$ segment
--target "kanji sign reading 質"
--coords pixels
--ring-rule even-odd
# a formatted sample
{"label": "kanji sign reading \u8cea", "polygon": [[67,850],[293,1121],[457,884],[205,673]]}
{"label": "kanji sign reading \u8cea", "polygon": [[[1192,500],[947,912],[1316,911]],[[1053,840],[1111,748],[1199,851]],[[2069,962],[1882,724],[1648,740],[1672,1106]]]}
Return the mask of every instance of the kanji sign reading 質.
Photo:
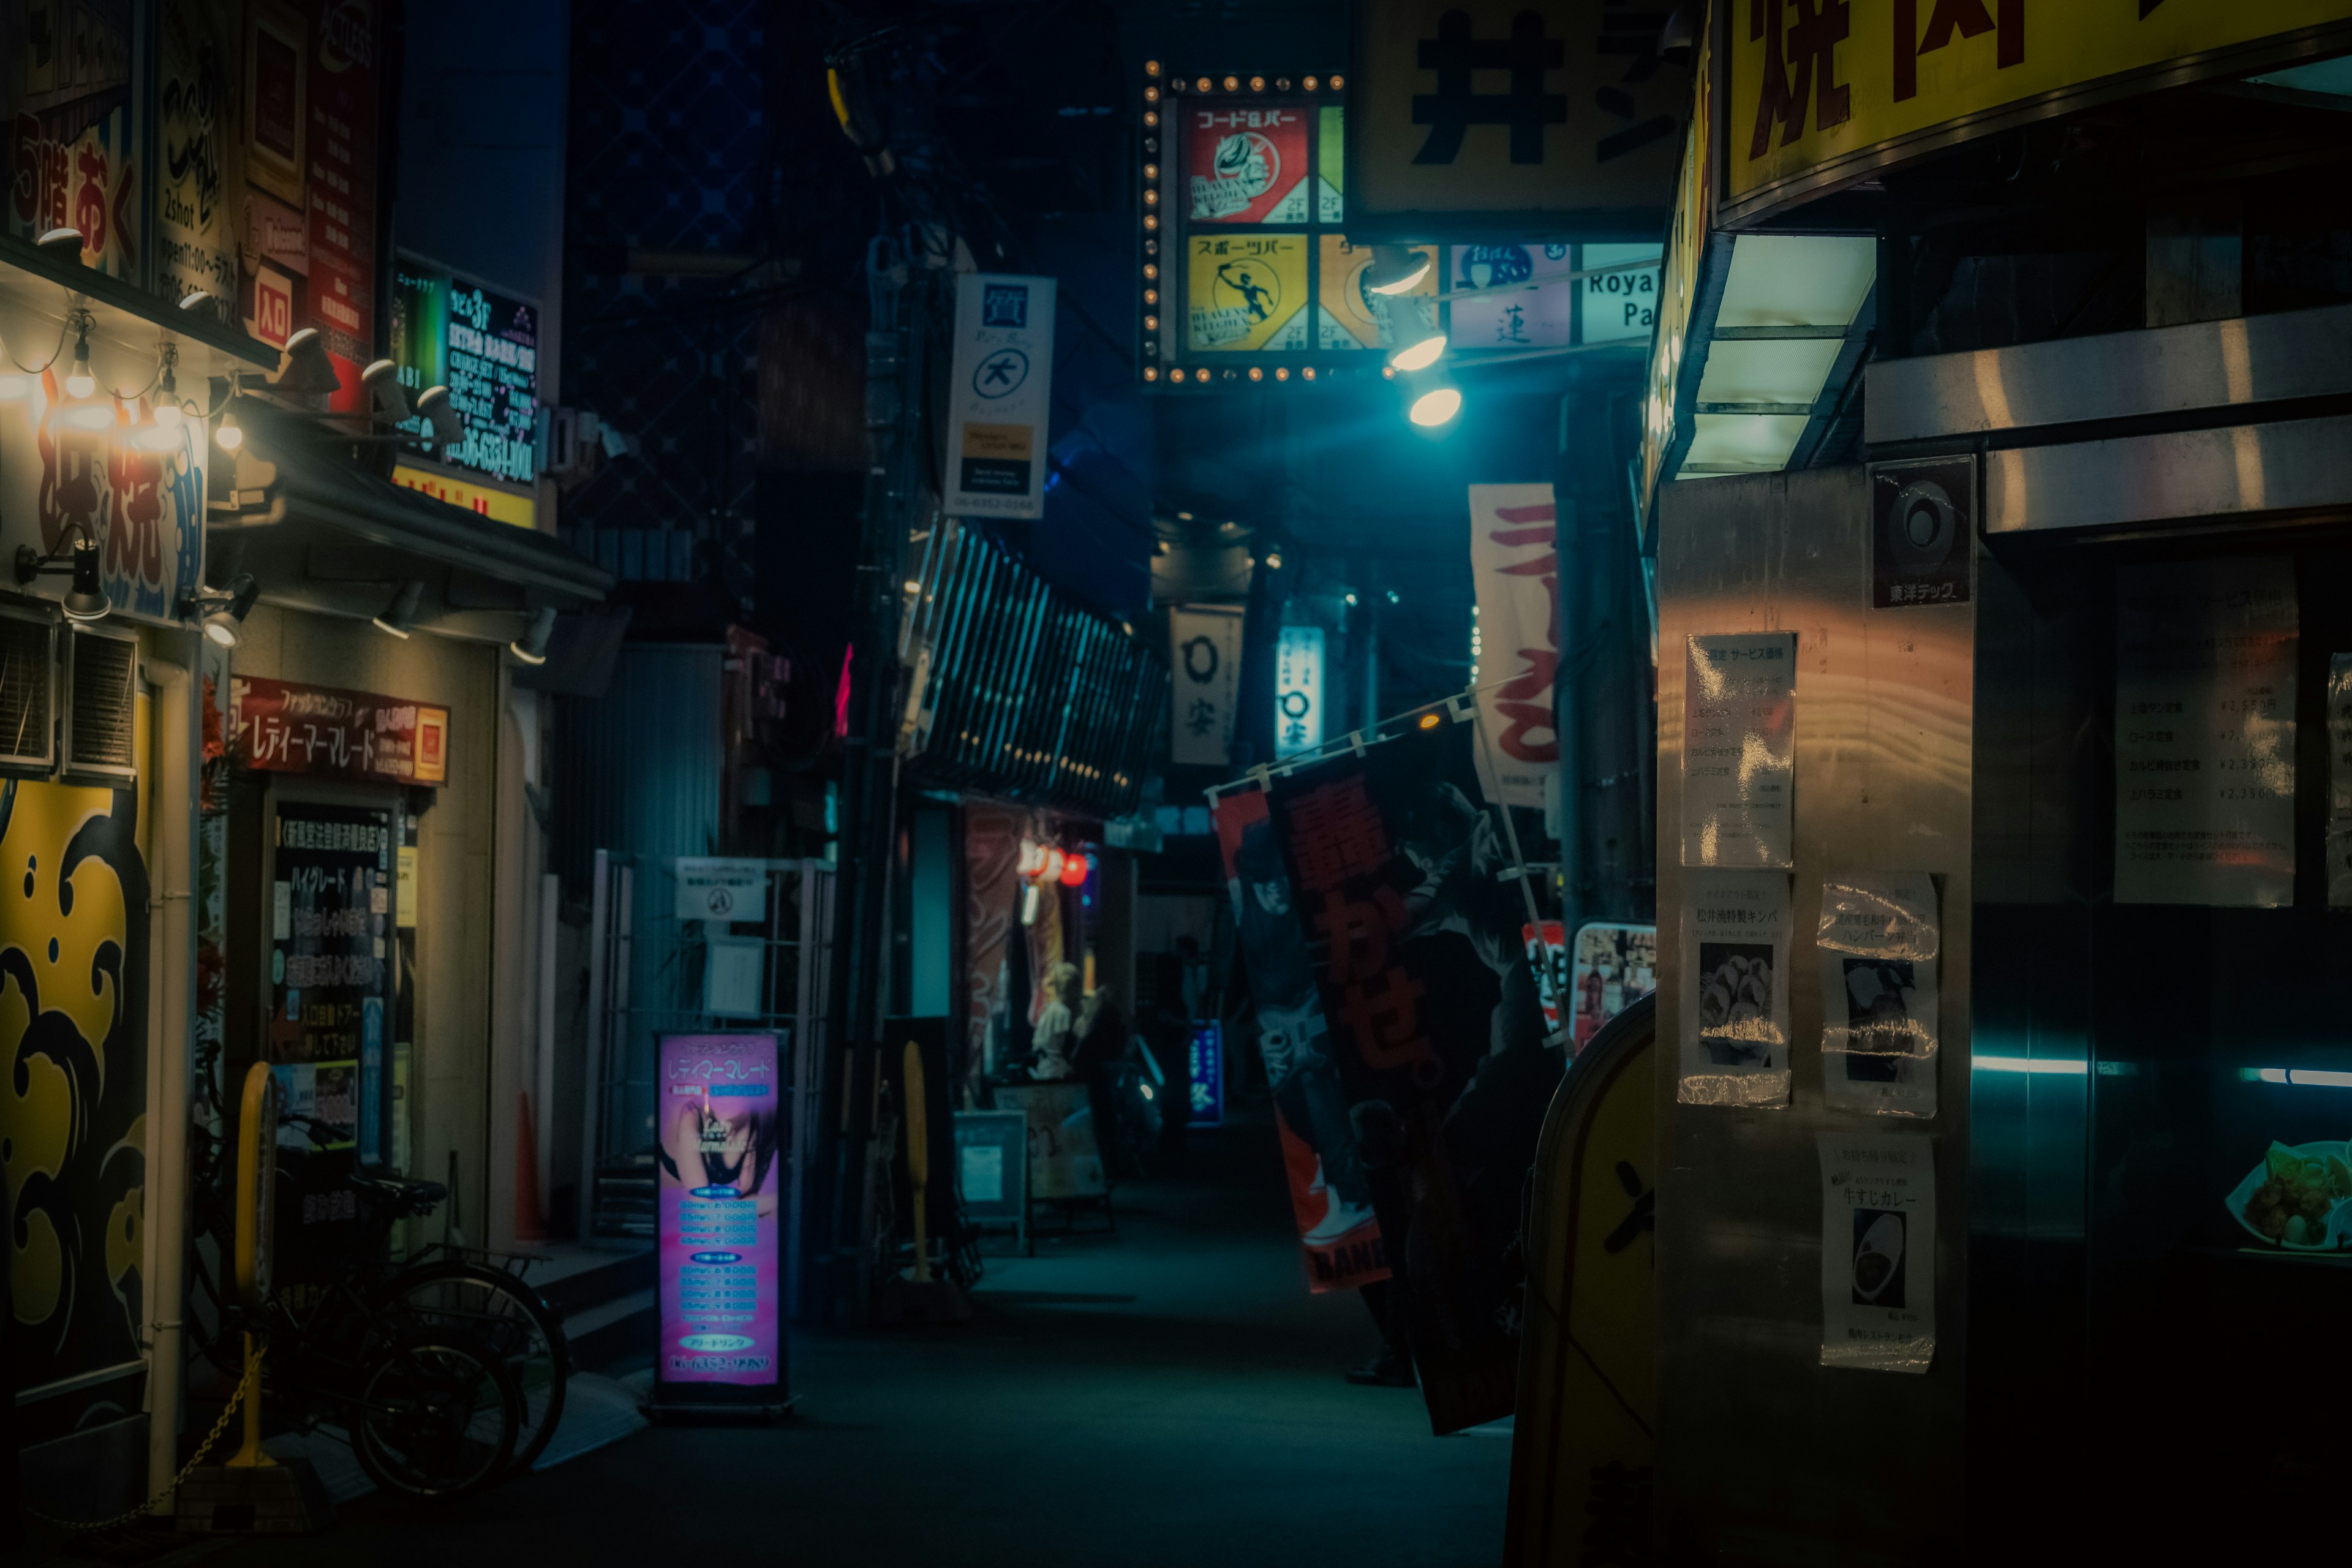
{"label": "kanji sign reading \u8cea", "polygon": [[1356,239],[1454,237],[1643,239],[1664,228],[1691,97],[1689,63],[1664,59],[1659,52],[1671,5],[1622,5],[1600,0],[1356,0],[1354,69],[1349,79],[1346,226]]}
{"label": "kanji sign reading \u8cea", "polygon": [[449,709],[398,698],[257,678],[236,677],[231,682],[232,756],[236,764],[248,769],[408,784],[440,785],[447,777]]}

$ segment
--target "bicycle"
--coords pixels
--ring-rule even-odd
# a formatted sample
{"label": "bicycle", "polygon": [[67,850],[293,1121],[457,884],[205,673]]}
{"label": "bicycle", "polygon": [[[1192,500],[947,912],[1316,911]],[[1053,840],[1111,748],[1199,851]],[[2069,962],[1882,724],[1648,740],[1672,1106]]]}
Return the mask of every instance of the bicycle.
{"label": "bicycle", "polygon": [[[519,1275],[530,1259],[512,1258],[502,1267],[489,1260],[497,1256],[441,1242],[421,1247],[395,1264],[390,1258],[390,1233],[395,1220],[430,1215],[446,1198],[447,1189],[439,1183],[345,1173],[337,1181],[364,1208],[355,1242],[343,1247],[334,1283],[386,1342],[450,1339],[493,1353],[519,1399],[515,1437],[494,1474],[478,1479],[474,1485],[524,1471],[543,1453],[560,1423],[572,1366],[568,1343],[556,1313]],[[329,1124],[297,1114],[282,1120],[310,1140],[312,1153],[325,1151]],[[217,1286],[199,1259],[196,1278],[219,1300]],[[284,1186],[299,1193],[300,1183],[288,1180]]]}

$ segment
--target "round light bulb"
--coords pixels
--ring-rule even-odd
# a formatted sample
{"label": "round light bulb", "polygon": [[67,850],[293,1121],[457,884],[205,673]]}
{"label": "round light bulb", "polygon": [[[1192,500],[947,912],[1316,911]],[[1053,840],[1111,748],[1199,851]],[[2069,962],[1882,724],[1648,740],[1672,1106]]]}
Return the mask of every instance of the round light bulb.
{"label": "round light bulb", "polygon": [[1459,412],[1463,397],[1457,388],[1441,387],[1425,394],[1414,401],[1410,411],[1410,417],[1414,424],[1424,426],[1441,426],[1454,418]]}
{"label": "round light bulb", "polygon": [[1443,353],[1447,346],[1447,338],[1441,333],[1427,337],[1399,351],[1391,358],[1389,364],[1397,370],[1410,372],[1421,370],[1434,363]]}

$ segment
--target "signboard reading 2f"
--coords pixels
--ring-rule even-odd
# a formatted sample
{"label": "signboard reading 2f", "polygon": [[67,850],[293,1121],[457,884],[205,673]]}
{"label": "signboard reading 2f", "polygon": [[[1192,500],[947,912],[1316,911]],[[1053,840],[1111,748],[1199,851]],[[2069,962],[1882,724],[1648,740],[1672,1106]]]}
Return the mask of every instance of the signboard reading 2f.
{"label": "signboard reading 2f", "polygon": [[1723,132],[1727,185],[1722,216],[1738,225],[1902,159],[2100,101],[2207,77],[2234,76],[2352,47],[2352,0],[1731,0],[1727,37],[1728,110]]}

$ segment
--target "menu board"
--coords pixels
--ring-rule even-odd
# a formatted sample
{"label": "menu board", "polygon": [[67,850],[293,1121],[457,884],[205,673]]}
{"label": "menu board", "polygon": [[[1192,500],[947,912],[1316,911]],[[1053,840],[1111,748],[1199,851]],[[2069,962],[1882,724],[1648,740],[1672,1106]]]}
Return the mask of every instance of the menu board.
{"label": "menu board", "polygon": [[1788,868],[1791,863],[1794,696],[1797,634],[1769,633],[1691,636],[1688,639],[1683,744],[1683,865],[1709,867]]}
{"label": "menu board", "polygon": [[1230,102],[1189,104],[1182,110],[1190,217],[1193,222],[1304,224],[1307,219],[1308,110],[1302,106]]}
{"label": "menu board", "polygon": [[2116,902],[2275,908],[2293,902],[2297,602],[2291,562],[2271,558],[2126,567],[2118,573],[2115,898]]}
{"label": "menu board", "polygon": [[395,878],[394,823],[390,810],[288,801],[278,806],[269,946],[270,1011],[267,1026],[270,1058],[280,1080],[282,1107],[325,1125],[289,1124],[279,1142],[294,1146],[355,1150],[362,1165],[384,1162],[390,1103],[386,1027],[391,994],[388,946]]}
{"label": "menu board", "polygon": [[1190,242],[1188,347],[1193,351],[1239,352],[1306,347],[1309,238],[1303,235],[1259,235],[1195,236]]}
{"label": "menu board", "polygon": [[255,770],[409,784],[441,785],[447,777],[449,710],[446,707],[375,694],[257,678],[236,677],[231,680],[232,758],[237,766]]}
{"label": "menu board", "polygon": [[[661,1347],[656,1360],[657,1402],[709,1402],[714,1387],[782,1399],[780,1202],[785,1180],[778,1046],[773,1034],[663,1035],[657,1052],[659,1164],[657,1241]],[[662,1396],[683,1386],[684,1399]]]}
{"label": "menu board", "polygon": [[434,451],[437,460],[516,484],[531,484],[537,479],[537,307],[494,292],[431,265],[404,258],[396,270],[393,311],[393,354],[411,399],[436,384],[446,385],[464,434],[457,446]]}

